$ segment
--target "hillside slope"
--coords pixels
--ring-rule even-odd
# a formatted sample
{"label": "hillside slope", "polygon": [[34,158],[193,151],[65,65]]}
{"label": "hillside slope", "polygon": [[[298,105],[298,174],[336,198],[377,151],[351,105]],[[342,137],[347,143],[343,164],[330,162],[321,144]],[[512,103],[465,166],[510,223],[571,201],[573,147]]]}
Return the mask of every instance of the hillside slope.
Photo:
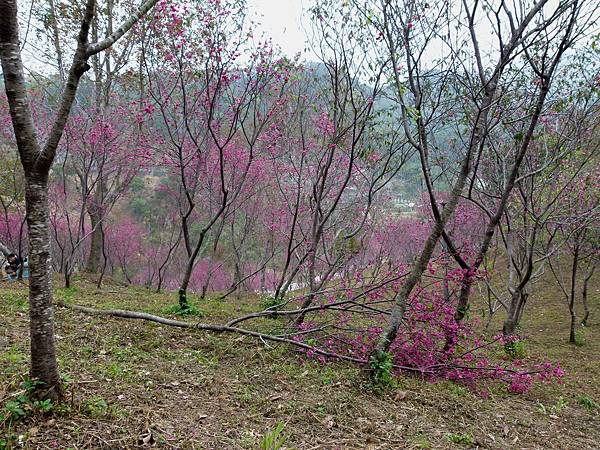
{"label": "hillside slope", "polygon": [[[0,448],[124,448],[155,447],[166,448],[258,449],[261,441],[282,422],[286,448],[308,449],[313,448],[463,448],[590,449],[600,447],[600,408],[588,405],[587,398],[600,404],[600,311],[597,285],[591,292],[592,316],[583,347],[568,346],[567,309],[554,295],[552,285],[539,289],[529,308],[522,332],[529,336],[526,349],[531,356],[560,362],[567,374],[562,385],[539,385],[523,396],[507,394],[501,385],[492,386],[490,397],[484,399],[461,386],[447,382],[430,384],[413,377],[400,377],[398,387],[379,394],[366,388],[359,368],[346,364],[321,365],[301,359],[286,347],[263,343],[250,338],[177,329],[139,321],[92,316],[57,307],[57,336],[61,370],[67,381],[68,402],[45,417],[40,411],[12,424],[0,424]],[[26,287],[13,282],[0,285],[0,406],[18,396],[23,373],[27,373],[28,335]],[[140,288],[109,286],[100,291],[84,280],[78,280],[75,290],[56,289],[56,296],[66,301],[99,308],[110,307],[139,310],[165,315],[165,308],[175,300],[172,294],[155,294]],[[249,298],[241,302],[209,300],[199,306],[205,313],[203,321],[220,323],[238,313],[258,309],[257,300]]]}

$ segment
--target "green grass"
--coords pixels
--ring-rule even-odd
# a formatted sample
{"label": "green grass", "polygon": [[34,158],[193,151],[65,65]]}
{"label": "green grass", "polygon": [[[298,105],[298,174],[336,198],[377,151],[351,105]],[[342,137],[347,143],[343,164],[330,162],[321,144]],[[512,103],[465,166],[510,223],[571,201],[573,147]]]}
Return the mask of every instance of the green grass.
{"label": "green grass", "polygon": [[[493,449],[514,448],[515,437],[523,448],[563,448],[566,441],[573,448],[592,448],[600,440],[598,400],[600,396],[600,313],[597,290],[591,289],[592,316],[582,347],[568,344],[568,311],[551,285],[539,287],[528,303],[522,326],[527,357],[560,362],[566,373],[563,384],[541,384],[522,397],[507,393],[504,384],[491,384],[489,398],[482,398],[464,386],[450,382],[428,383],[414,376],[394,377],[394,386],[378,391],[366,388],[365,372],[353,364],[331,363],[325,365],[303,359],[290,348],[245,337],[178,329],[145,322],[85,315],[63,308],[56,308],[56,330],[61,372],[67,376],[67,403],[55,407],[51,419],[40,413],[0,430],[0,437],[13,446],[22,434],[25,448],[136,448],[140,436],[150,432],[155,440],[176,448],[258,448],[284,436],[286,448],[304,449],[316,445],[345,448],[432,448],[449,449],[476,446]],[[17,283],[0,285],[0,327],[0,399],[15,394],[28,367],[28,343],[27,290]],[[56,289],[56,297],[68,302],[100,308],[132,309],[160,315],[177,300],[174,293],[155,293],[144,288],[109,285],[101,291],[83,278],[74,278],[74,289]],[[233,317],[262,309],[259,296],[202,299],[192,295],[189,300],[205,314],[201,321],[220,324]],[[283,323],[278,319],[262,319],[247,325],[260,329],[278,330]],[[489,335],[495,334],[501,325],[501,314],[492,320]],[[561,433],[556,433],[554,416],[560,416]],[[483,305],[475,304],[470,311],[479,311]],[[35,437],[28,432],[32,427],[38,429]]]}
{"label": "green grass", "polygon": [[475,443],[472,435],[467,433],[446,433],[446,437],[450,443],[467,446],[471,446]]}

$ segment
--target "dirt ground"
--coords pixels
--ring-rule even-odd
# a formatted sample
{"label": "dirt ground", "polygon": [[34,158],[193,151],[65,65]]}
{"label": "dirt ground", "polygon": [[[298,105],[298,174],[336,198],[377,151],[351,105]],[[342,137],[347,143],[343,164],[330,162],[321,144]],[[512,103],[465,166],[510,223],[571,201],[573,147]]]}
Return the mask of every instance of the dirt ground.
{"label": "dirt ground", "polygon": [[[600,300],[596,286],[591,293],[592,314],[590,326],[582,332],[583,346],[568,345],[568,311],[552,286],[540,287],[532,297],[521,332],[530,337],[526,344],[529,357],[559,361],[566,372],[563,384],[539,385],[526,395],[508,394],[504,386],[490,386],[490,398],[483,398],[454,382],[428,383],[411,376],[400,376],[396,388],[377,393],[365,386],[365,376],[355,365],[338,363],[321,365],[303,360],[289,348],[244,337],[177,329],[146,322],[86,315],[63,307],[56,310],[58,354],[67,390],[67,403],[55,406],[52,413],[37,412],[17,421],[0,423],[0,448],[55,449],[193,448],[218,449],[255,449],[280,425],[285,449],[422,449],[471,448],[504,449],[600,449],[600,407],[588,404],[590,399],[600,404]],[[27,287],[14,282],[0,284],[0,408],[20,393],[28,361]],[[141,288],[110,285],[99,291],[91,284],[79,279],[74,289],[56,289],[56,297],[65,301],[99,308],[116,307],[165,315],[165,308],[174,302],[174,294],[156,294]],[[258,308],[258,299],[196,302],[205,314],[202,320],[215,323]]]}

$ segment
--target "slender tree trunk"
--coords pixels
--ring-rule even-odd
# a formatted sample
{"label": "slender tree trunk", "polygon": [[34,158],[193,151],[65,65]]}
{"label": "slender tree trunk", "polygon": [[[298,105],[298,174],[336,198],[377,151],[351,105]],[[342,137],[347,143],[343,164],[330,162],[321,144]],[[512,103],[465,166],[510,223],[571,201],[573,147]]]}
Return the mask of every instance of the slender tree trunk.
{"label": "slender tree trunk", "polygon": [[9,104],[12,122],[20,158],[25,175],[25,195],[28,232],[30,281],[29,286],[30,341],[31,353],[30,377],[43,383],[37,390],[36,395],[56,400],[61,398],[62,393],[55,350],[51,283],[50,242],[48,219],[47,176],[50,166],[39,162],[41,152],[29,104],[23,67],[20,52],[20,46],[18,34],[17,5],[16,1],[0,1],[0,56],[4,78],[5,88]]}
{"label": "slender tree trunk", "polygon": [[[441,220],[436,222],[431,232],[419,257],[415,263],[409,275],[399,291],[396,295],[394,308],[393,306],[387,327],[381,337],[376,348],[375,352],[386,352],[396,337],[404,316],[406,310],[408,299],[414,288],[420,280],[427,267],[428,263],[450,215],[454,211],[458,198],[458,193],[446,206]],[[462,184],[459,189],[462,190]]]}
{"label": "slender tree trunk", "polygon": [[22,281],[23,280],[24,270],[25,269],[22,244],[23,240],[23,229],[26,222],[26,218],[24,218],[21,222],[19,231],[18,246],[18,256],[21,263],[21,269],[19,270],[17,279],[18,281]]}
{"label": "slender tree trunk", "polygon": [[[97,284],[97,289],[101,289],[102,282],[104,278],[107,266],[108,259],[108,255],[106,253],[105,241],[104,237],[104,233],[102,231],[102,253],[103,261],[102,268],[100,272]],[[126,278],[127,278],[126,272],[125,274]]]}
{"label": "slender tree trunk", "polygon": [[[514,187],[521,164],[526,154],[532,139],[548,93],[550,88],[551,77],[547,79],[541,87],[533,115],[529,124],[528,130],[522,142],[516,159],[512,166],[509,177],[506,181],[501,197],[494,214],[487,223],[483,241],[481,242],[475,262],[469,268],[465,273],[461,281],[461,288],[454,317],[458,323],[464,318],[469,306],[469,300],[476,273],[483,262],[492,242],[492,238],[505,210],[507,204]],[[548,77],[553,75],[554,68],[549,72]]]}
{"label": "slender tree trunk", "polygon": [[457,304],[454,316],[455,321],[459,322],[463,320],[468,310],[471,287],[473,283],[473,276],[471,275],[471,271],[469,268],[469,273],[465,274],[461,280],[461,286]]}
{"label": "slender tree trunk", "polygon": [[188,310],[189,306],[187,298],[187,292],[192,273],[194,266],[194,259],[190,258],[188,261],[184,275],[178,291],[180,310]]}
{"label": "slender tree trunk", "polygon": [[[308,308],[314,300],[316,287],[315,288],[316,266],[316,249],[314,245],[310,252],[311,252],[309,257],[308,266],[308,276],[309,292],[302,305],[301,308],[302,309]],[[302,312],[304,313],[299,314],[295,321],[295,325],[301,325],[304,321],[307,312]]]}
{"label": "slender tree trunk", "polygon": [[[188,261],[182,281],[178,292],[179,296],[179,302],[181,310],[185,310],[189,309],[189,304],[187,298],[187,292],[191,278],[195,265],[195,263],[201,248],[204,241],[204,233],[198,238],[198,242],[191,255],[189,256]],[[206,292],[203,291],[203,297]]]}
{"label": "slender tree trunk", "polygon": [[56,53],[56,60],[61,81],[64,81],[65,77],[65,71],[63,61],[63,55],[59,37],[60,37],[60,34],[57,23],[57,18],[56,9],[55,5],[54,0],[49,0],[48,3],[50,7],[50,12],[49,23],[52,33],[51,39]]}
{"label": "slender tree trunk", "polygon": [[582,302],[584,310],[584,316],[581,322],[582,326],[587,326],[589,318],[590,313],[588,301],[588,288],[589,282],[593,276],[595,269],[595,265],[592,263],[584,279],[583,283],[582,298]]}
{"label": "slender tree trunk", "polygon": [[50,240],[48,218],[47,175],[29,174],[26,178],[26,206],[29,241],[29,267],[30,271],[29,284],[31,355],[31,378],[43,382],[44,398],[59,399],[62,394],[55,349],[54,334],[52,289],[51,283]]}
{"label": "slender tree trunk", "polygon": [[576,325],[576,317],[574,305],[575,305],[576,289],[576,279],[578,270],[579,262],[579,242],[577,242],[575,246],[574,251],[572,262],[571,273],[571,277],[570,296],[569,301],[570,323],[569,343],[574,344],[576,343],[576,335],[575,331]]}
{"label": "slender tree trunk", "polygon": [[64,275],[64,284],[65,288],[70,288],[71,286],[71,271],[69,263],[65,264]]}

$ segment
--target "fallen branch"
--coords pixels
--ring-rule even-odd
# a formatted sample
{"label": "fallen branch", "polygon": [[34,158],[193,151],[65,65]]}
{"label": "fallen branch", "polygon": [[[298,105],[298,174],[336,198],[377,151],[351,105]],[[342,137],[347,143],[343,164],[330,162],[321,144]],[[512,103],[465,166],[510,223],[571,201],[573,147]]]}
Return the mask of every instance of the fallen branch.
{"label": "fallen branch", "polygon": [[[97,309],[89,307],[58,302],[58,306],[88,314],[149,321],[169,326],[195,330],[210,331],[218,333],[234,333],[257,338],[264,342],[265,340],[288,344],[307,350],[326,357],[355,363],[368,368],[369,364],[367,360],[326,351],[314,346],[278,335],[273,335],[226,325],[218,325],[202,323],[194,323],[166,318],[147,313],[134,311],[115,309]],[[495,367],[474,367],[459,365],[449,362],[418,368],[393,364],[392,368],[419,374],[432,374],[445,369],[457,369],[475,371],[486,371],[499,370]],[[509,373],[522,373],[518,371],[507,368],[500,369]],[[537,370],[528,372],[522,374],[537,374],[543,371]],[[308,333],[304,330],[297,333],[299,335]],[[308,331],[319,331],[317,329]]]}
{"label": "fallen branch", "polygon": [[121,318],[144,320],[174,327],[216,332],[221,333],[234,333],[282,343],[290,344],[313,352],[328,357],[352,362],[364,365],[368,364],[366,360],[325,351],[316,347],[295,340],[231,326],[223,325],[217,325],[202,323],[194,323],[171,319],[142,312],[116,309],[98,309],[77,305],[67,304],[59,301],[58,306],[93,315],[111,316]]}

